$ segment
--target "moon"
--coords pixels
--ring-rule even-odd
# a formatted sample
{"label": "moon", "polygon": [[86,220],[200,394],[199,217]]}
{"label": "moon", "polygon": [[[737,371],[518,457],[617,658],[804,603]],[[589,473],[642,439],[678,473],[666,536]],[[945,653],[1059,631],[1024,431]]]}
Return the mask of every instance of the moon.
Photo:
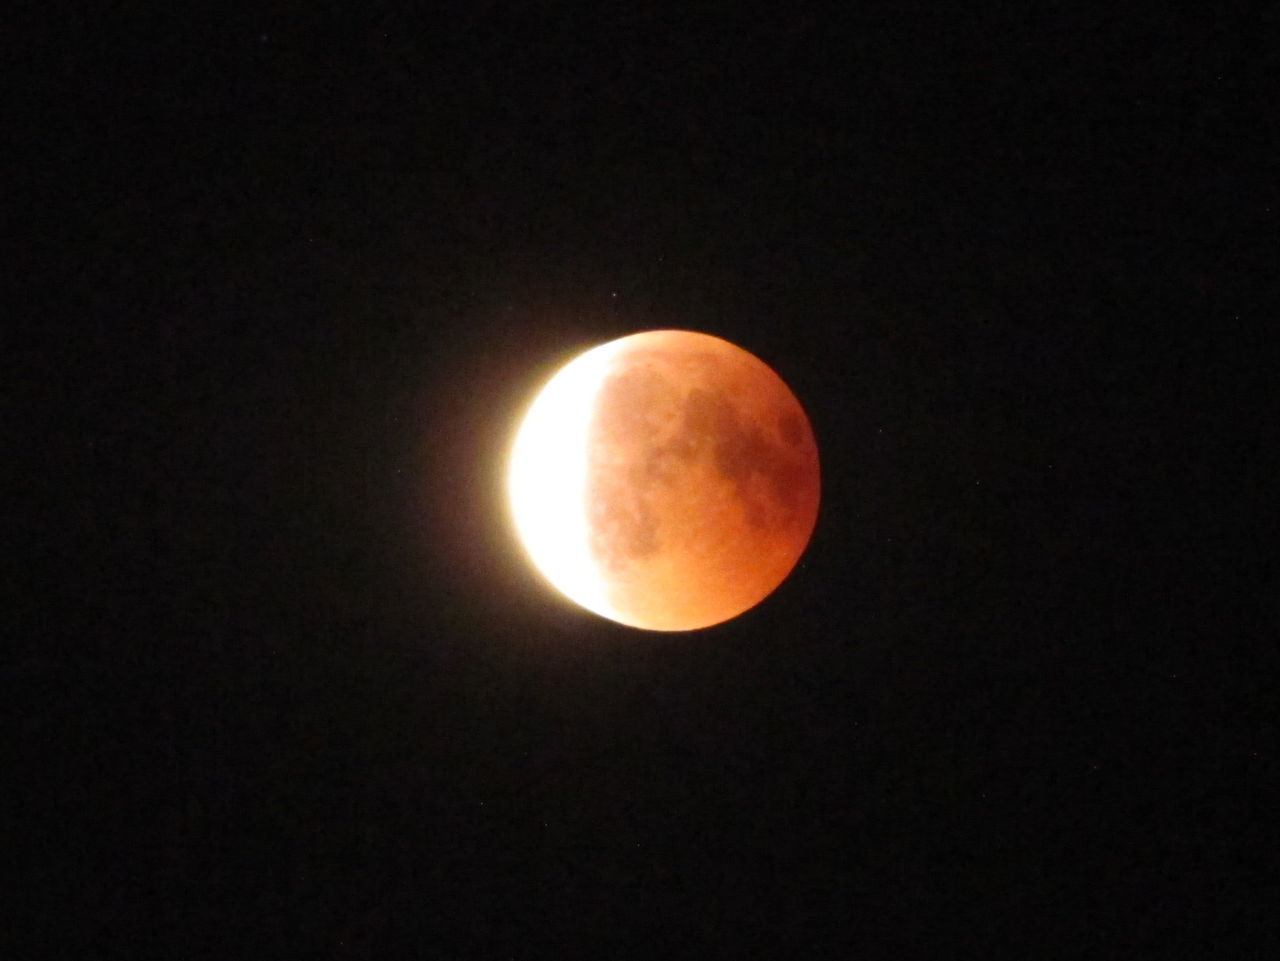
{"label": "moon", "polygon": [[556,589],[581,606],[624,625],[656,631],[689,631],[722,623],[761,603],[788,576],[808,544],[818,514],[820,475],[816,441],[804,410],[782,379],[760,359],[726,340],[681,329],[635,333],[590,349],[563,366],[538,393],[518,427],[507,470],[509,506],[518,536],[534,566]]}

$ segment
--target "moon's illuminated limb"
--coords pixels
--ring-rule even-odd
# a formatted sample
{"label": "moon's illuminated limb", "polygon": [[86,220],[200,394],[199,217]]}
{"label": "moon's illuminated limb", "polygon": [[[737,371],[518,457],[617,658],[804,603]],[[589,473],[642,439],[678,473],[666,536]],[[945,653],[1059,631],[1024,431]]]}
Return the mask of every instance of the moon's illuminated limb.
{"label": "moon's illuminated limb", "polygon": [[508,498],[519,537],[538,570],[560,591],[581,606],[610,619],[617,619],[607,604],[606,585],[590,553],[585,501],[589,430],[594,411],[594,401],[622,342],[616,340],[587,351],[559,370],[538,395],[519,426],[508,469]]}
{"label": "moon's illuminated limb", "polygon": [[719,338],[687,331],[665,330],[634,334],[586,352],[557,373],[538,396],[519,428],[508,475],[509,497],[517,530],[537,569],[571,600],[609,619],[651,630],[691,630],[728,620],[761,602],[788,575],[807,544],[816,517],[819,493],[817,447],[802,408],[777,374],[755,356]]}

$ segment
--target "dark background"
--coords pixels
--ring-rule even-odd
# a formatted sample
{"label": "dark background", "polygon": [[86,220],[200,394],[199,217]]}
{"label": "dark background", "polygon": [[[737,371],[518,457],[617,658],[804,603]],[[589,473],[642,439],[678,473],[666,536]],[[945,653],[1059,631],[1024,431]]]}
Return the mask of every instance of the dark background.
{"label": "dark background", "polygon": [[[1079,4],[952,13],[942,5],[739,6],[727,13],[472,2],[401,11],[267,2],[244,14],[94,12],[43,25],[13,52],[22,104],[9,123],[21,162],[5,187],[19,294],[5,394],[18,478],[9,555],[17,767],[9,787],[20,882],[10,909],[37,938],[9,957],[638,957],[1271,956],[1276,946],[1274,848],[1276,571],[1274,490],[1260,438],[1278,416],[1268,345],[1277,226],[1274,16],[1089,13]],[[774,597],[733,622],[689,636],[637,633],[573,609],[546,590],[515,546],[500,495],[502,464],[519,413],[541,381],[578,350],[636,330],[668,326],[710,331],[753,351],[786,378],[811,415],[823,458],[824,505],[809,553]]]}

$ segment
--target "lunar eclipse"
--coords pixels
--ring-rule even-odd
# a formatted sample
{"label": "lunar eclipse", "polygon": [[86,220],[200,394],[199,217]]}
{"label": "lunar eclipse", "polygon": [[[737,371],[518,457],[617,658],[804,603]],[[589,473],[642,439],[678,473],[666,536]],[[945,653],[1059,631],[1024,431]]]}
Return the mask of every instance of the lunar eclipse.
{"label": "lunar eclipse", "polygon": [[597,614],[629,626],[658,631],[694,630],[726,621],[761,603],[789,575],[806,547],[816,521],[820,483],[817,447],[808,419],[793,393],[770,367],[747,351],[715,336],[682,330],[657,330],[623,337],[585,352],[560,369],[537,395],[518,428],[507,474],[509,503],[517,533],[537,570],[566,597]]}

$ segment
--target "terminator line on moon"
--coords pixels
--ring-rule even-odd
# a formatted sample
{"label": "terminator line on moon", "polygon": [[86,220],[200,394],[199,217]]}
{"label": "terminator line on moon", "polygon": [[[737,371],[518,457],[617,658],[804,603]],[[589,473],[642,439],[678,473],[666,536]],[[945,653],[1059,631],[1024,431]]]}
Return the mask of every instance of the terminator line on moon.
{"label": "terminator line on moon", "polygon": [[538,394],[518,429],[508,469],[508,497],[517,532],[533,563],[552,585],[578,604],[602,616],[633,627],[663,631],[693,630],[726,621],[757,605],[788,576],[808,543],[817,515],[820,482],[816,441],[802,407],[778,375],[754,355],[720,338],[688,331],[659,329],[627,336],[589,350],[560,369]]}

